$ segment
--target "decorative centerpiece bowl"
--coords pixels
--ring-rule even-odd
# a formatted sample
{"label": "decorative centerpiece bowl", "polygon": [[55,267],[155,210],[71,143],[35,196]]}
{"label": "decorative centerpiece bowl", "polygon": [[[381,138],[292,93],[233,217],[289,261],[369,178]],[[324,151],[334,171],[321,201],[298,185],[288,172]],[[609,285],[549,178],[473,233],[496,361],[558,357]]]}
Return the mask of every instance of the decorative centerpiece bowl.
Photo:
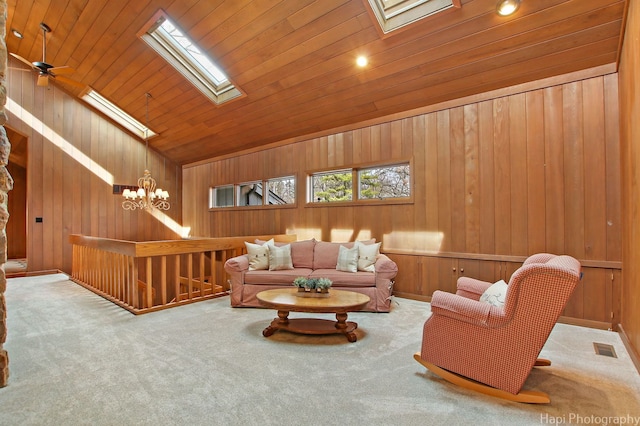
{"label": "decorative centerpiece bowl", "polygon": [[293,285],[298,288],[297,296],[304,297],[329,297],[329,289],[333,282],[327,278],[314,278],[298,277],[293,281]]}

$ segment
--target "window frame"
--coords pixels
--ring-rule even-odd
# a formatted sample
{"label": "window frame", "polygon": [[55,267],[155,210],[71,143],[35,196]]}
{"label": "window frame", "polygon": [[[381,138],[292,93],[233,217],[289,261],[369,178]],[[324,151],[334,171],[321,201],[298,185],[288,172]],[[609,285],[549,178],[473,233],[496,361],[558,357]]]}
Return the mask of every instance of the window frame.
{"label": "window frame", "polygon": [[[354,164],[345,167],[344,165],[340,167],[319,169],[306,172],[306,183],[307,188],[305,200],[306,202],[305,207],[309,207],[313,208],[320,207],[343,206],[376,205],[414,204],[415,170],[413,163],[413,158],[401,158],[393,161],[383,162],[373,162]],[[377,198],[373,199],[360,199],[360,192],[359,171],[374,168],[382,168],[392,166],[403,165],[405,164],[409,165],[409,175],[410,195],[407,197],[389,197],[381,199]],[[328,173],[342,170],[350,170],[352,174],[352,200],[348,201],[314,201],[311,199],[312,195],[312,176],[324,173]]]}
{"label": "window frame", "polygon": [[[293,174],[286,174],[288,175],[267,178],[260,180],[255,180],[245,181],[238,183],[232,183],[210,186],[209,191],[209,211],[249,210],[266,209],[293,208],[297,207],[298,193],[298,183],[297,175]],[[238,205],[239,199],[239,194],[241,187],[250,184],[260,184],[264,190],[264,188],[268,188],[268,182],[276,180],[282,180],[285,179],[293,179],[293,182],[295,190],[294,195],[295,199],[293,203],[279,204],[268,204],[263,195],[262,200],[262,204],[250,205]],[[216,200],[213,197],[217,188],[223,188],[226,187],[233,187],[233,205],[227,206],[216,206],[214,202]]]}

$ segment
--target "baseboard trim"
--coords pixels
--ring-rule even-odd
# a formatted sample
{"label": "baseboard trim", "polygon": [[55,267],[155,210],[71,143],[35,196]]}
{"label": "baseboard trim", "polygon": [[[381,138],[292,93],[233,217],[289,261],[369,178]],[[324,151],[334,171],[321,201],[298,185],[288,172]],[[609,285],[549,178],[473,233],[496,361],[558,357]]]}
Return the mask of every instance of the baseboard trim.
{"label": "baseboard trim", "polygon": [[618,327],[619,331],[618,332],[625,347],[635,367],[640,375],[640,356],[629,340],[622,324],[619,324]]}
{"label": "baseboard trim", "polygon": [[559,323],[580,326],[589,328],[606,330],[615,331],[614,326],[610,323],[599,321],[583,319],[564,316],[560,316],[558,320]]}

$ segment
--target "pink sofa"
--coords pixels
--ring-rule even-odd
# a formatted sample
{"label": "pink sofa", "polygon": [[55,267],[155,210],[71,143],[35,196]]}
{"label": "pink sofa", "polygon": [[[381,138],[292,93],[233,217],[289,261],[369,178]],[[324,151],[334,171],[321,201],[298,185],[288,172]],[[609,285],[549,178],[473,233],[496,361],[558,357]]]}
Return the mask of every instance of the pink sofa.
{"label": "pink sofa", "polygon": [[[291,243],[291,258],[294,269],[272,270],[249,270],[249,256],[245,254],[227,260],[224,267],[226,271],[230,276],[231,292],[231,307],[261,307],[256,297],[257,293],[264,290],[293,286],[293,280],[297,277],[319,278],[324,277],[331,279],[333,283],[331,288],[354,291],[370,296],[370,303],[362,310],[376,312],[389,312],[393,281],[397,273],[397,265],[384,254],[377,254],[374,266],[375,272],[358,271],[354,272],[344,272],[336,269],[340,245],[350,248],[354,247],[354,242],[346,243],[338,243],[318,241],[313,239],[288,243],[276,243],[276,247]],[[367,244],[375,243],[375,239],[362,243]]]}

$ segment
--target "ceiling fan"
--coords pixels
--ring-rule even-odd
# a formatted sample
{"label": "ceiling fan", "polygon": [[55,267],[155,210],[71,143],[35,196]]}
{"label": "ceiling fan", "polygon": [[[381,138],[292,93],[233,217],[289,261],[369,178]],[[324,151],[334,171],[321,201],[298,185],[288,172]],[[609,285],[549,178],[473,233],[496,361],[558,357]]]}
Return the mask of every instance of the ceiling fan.
{"label": "ceiling fan", "polygon": [[49,78],[57,80],[61,82],[84,88],[84,84],[65,76],[65,74],[70,74],[75,72],[75,70],[68,66],[64,66],[56,67],[46,62],[46,34],[52,31],[50,27],[44,23],[39,23],[43,33],[43,58],[41,62],[30,62],[24,58],[14,53],[10,53],[12,56],[31,67],[34,71],[38,72],[37,86],[48,86]]}

